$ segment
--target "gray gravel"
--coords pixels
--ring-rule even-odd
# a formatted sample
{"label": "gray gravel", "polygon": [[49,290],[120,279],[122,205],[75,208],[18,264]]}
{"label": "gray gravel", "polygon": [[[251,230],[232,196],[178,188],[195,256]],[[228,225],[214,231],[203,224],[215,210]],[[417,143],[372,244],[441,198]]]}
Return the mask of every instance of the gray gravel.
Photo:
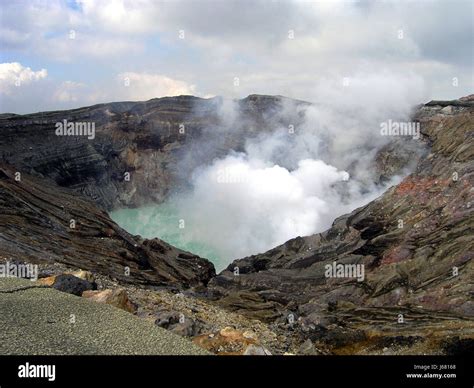
{"label": "gray gravel", "polygon": [[49,288],[35,287],[32,281],[21,279],[8,279],[0,278],[0,354],[41,355],[84,355],[88,354],[115,355],[137,355],[141,354],[160,355],[201,355],[210,354],[189,341],[161,328],[157,327],[152,323],[109,305],[94,302]]}

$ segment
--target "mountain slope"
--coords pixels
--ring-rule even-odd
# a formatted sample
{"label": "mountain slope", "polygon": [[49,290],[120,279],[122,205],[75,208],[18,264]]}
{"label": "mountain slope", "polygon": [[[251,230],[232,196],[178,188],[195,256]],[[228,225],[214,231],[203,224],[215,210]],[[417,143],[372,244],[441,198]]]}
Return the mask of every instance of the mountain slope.
{"label": "mountain slope", "polygon": [[106,274],[126,283],[149,285],[171,285],[178,288],[207,283],[215,273],[213,265],[206,260],[173,247],[158,239],[144,240],[138,236],[132,236],[115,224],[104,211],[97,207],[90,199],[80,196],[72,190],[60,187],[48,180],[21,174],[19,182],[15,179],[16,168],[0,164],[0,259],[36,263],[52,263],[57,262],[84,269]]}
{"label": "mountain slope", "polygon": [[[295,106],[308,103],[271,96],[252,96],[235,102],[235,108],[241,112],[241,121],[232,127],[232,132],[221,132],[226,123],[225,104],[221,98],[206,99],[190,96],[179,96],[154,99],[143,102],[121,102],[104,104],[64,111],[42,112],[24,115],[0,115],[0,160],[15,167],[20,171],[51,180],[61,186],[70,188],[92,199],[103,208],[108,210],[123,206],[137,206],[145,204],[162,202],[171,191],[179,190],[187,185],[190,176],[195,167],[227,154],[230,149],[242,149],[246,138],[263,130],[271,130],[273,121],[268,120],[270,116],[277,115],[282,101],[289,101]],[[95,137],[89,140],[87,136],[55,136],[56,123],[66,122],[95,123]],[[296,124],[299,120],[294,110],[291,121]],[[209,141],[212,134],[213,148],[204,147]]]}

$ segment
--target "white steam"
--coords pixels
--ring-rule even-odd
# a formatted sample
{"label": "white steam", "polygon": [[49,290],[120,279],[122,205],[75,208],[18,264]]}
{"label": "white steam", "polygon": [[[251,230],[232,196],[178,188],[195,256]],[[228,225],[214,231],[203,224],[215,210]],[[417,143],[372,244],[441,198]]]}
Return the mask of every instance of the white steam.
{"label": "white steam", "polygon": [[188,237],[214,247],[219,257],[230,259],[266,250],[284,242],[297,235],[308,235],[319,229],[328,227],[333,219],[334,206],[341,207],[336,192],[332,185],[338,182],[348,181],[348,172],[339,171],[321,161],[309,160],[300,161],[297,169],[290,171],[282,167],[255,159],[249,160],[244,154],[229,156],[202,170],[194,176],[194,192],[179,203],[187,225],[193,231]]}
{"label": "white steam", "polygon": [[[377,151],[391,140],[379,136],[379,125],[389,117],[408,118],[411,107],[422,100],[422,81],[413,75],[395,76],[383,73],[364,77],[353,77],[343,86],[325,80],[318,85],[316,105],[297,105],[291,100],[283,100],[280,111],[268,118],[272,131],[257,131],[251,136],[247,135],[244,153],[233,152],[209,165],[197,168],[192,178],[192,191],[174,199],[178,201],[181,217],[186,221],[185,234],[187,239],[211,245],[222,261],[216,265],[220,270],[234,259],[266,251],[294,237],[309,235],[326,230],[336,218],[372,200],[381,194],[388,186],[374,185],[374,158]],[[220,108],[223,126],[218,134],[233,133],[240,119],[236,103],[225,99]],[[303,115],[304,119],[283,125],[277,118],[292,116],[297,117]],[[208,137],[209,144],[200,146],[212,148],[212,136]],[[399,177],[395,177],[390,184],[394,184]]]}

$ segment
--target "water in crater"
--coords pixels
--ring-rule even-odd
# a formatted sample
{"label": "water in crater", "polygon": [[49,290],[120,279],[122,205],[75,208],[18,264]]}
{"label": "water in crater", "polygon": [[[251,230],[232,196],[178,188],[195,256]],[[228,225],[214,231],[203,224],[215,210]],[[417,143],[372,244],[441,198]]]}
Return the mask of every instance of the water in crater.
{"label": "water in crater", "polygon": [[150,205],[137,208],[132,208],[116,209],[110,213],[110,218],[128,232],[134,235],[138,235],[149,239],[158,238],[176,247],[208,259],[213,263],[217,272],[222,270],[228,265],[213,247],[206,244],[194,238],[190,229],[183,226],[177,205],[167,202],[159,205]]}

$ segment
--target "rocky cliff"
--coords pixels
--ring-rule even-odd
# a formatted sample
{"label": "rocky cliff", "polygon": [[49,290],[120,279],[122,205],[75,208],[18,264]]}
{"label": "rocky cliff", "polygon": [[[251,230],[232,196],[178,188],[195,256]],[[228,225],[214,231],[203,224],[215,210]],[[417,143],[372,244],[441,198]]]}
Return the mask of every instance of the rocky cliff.
{"label": "rocky cliff", "polygon": [[[246,139],[263,130],[271,130],[271,124],[284,119],[277,116],[283,99],[283,97],[261,96],[250,96],[237,102],[230,109],[237,109],[241,115],[239,122],[233,124],[231,133],[220,130],[226,125],[225,106],[222,98],[205,99],[189,96],[181,96],[155,99],[144,102],[123,102],[98,105],[66,111],[43,112],[25,115],[0,114],[0,161],[15,166],[18,171],[53,180],[59,186],[68,187],[92,200],[106,210],[122,206],[137,206],[148,203],[159,203],[172,191],[178,191],[188,184],[188,179],[195,167],[224,155],[231,149],[238,150],[242,148]],[[92,140],[86,136],[56,136],[55,125],[65,120],[69,123],[95,123],[95,136]],[[300,120],[295,106],[308,103],[290,100],[294,110],[284,117],[294,123]],[[211,139],[213,148],[204,147]]]}
{"label": "rocky cliff", "polygon": [[[172,192],[180,191],[189,185],[189,178],[196,167],[211,162],[216,158],[226,156],[230,150],[242,151],[246,141],[264,132],[270,132],[278,126],[286,127],[290,124],[296,127],[305,120],[303,109],[309,103],[278,96],[251,95],[241,100],[230,101],[219,98],[204,99],[191,96],[166,97],[142,102],[118,102],[64,111],[42,112],[24,115],[0,114],[0,161],[15,167],[17,171],[48,179],[60,186],[69,188],[92,200],[99,206],[106,210],[124,206],[133,207],[151,203],[160,203]],[[379,180],[387,179],[403,170],[417,155],[403,139],[394,139],[378,155],[377,171]],[[95,130],[94,139],[83,136],[56,136],[56,125],[65,121],[69,123],[94,123]]]}
{"label": "rocky cliff", "polygon": [[213,265],[206,260],[173,247],[158,239],[146,240],[129,234],[114,223],[107,214],[88,199],[81,196],[69,189],[60,187],[46,180],[24,174],[16,175],[16,169],[6,165],[0,165],[0,257],[6,260],[36,263],[59,263],[107,274],[125,283],[141,284],[151,286],[173,286],[179,288],[202,284],[206,284],[215,273]]}

